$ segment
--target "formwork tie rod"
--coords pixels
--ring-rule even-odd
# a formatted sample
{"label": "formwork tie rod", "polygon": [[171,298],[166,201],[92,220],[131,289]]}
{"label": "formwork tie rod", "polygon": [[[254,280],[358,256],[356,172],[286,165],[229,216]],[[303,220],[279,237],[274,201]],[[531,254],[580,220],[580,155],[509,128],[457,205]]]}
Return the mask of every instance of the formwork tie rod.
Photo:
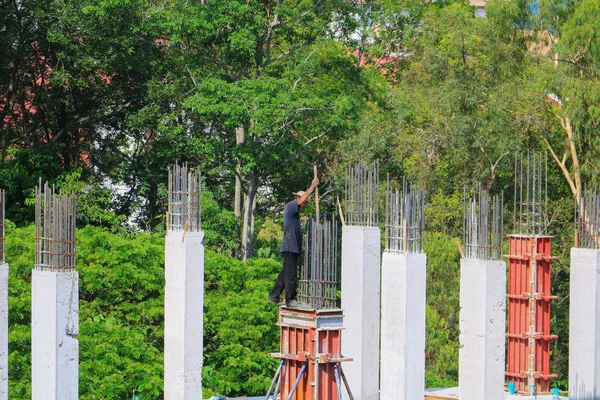
{"label": "formwork tie rod", "polygon": [[[278,384],[278,379],[285,361],[286,360],[282,359],[274,376],[270,386],[266,395],[265,400],[269,400],[269,396],[271,395],[271,391],[276,383],[277,382]],[[276,395],[277,391],[277,388],[276,391],[272,394]]]}
{"label": "formwork tie rod", "polygon": [[308,362],[305,362],[301,369],[289,395],[287,399],[287,400],[291,400],[296,390],[300,380],[305,371],[306,371],[307,365]]}

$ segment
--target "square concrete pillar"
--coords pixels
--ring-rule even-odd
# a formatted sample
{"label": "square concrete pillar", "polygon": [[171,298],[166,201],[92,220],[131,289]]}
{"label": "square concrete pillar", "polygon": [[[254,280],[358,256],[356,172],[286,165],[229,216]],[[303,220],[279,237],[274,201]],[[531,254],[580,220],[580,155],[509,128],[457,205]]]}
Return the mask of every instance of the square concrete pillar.
{"label": "square concrete pillar", "polygon": [[595,400],[600,399],[600,250],[576,248],[572,248],[571,253],[570,285],[569,368],[569,400]]}
{"label": "square concrete pillar", "polygon": [[78,342],[77,338],[79,326],[78,311],[78,273],[74,271],[65,272],[33,270],[32,279],[32,400],[78,400]]}
{"label": "square concrete pillar", "polygon": [[193,400],[202,399],[203,322],[204,264],[203,232],[169,232],[166,238],[165,263],[165,310],[164,389],[164,400]]}
{"label": "square concrete pillar", "polygon": [[459,375],[459,399],[464,400],[504,400],[506,309],[506,266],[505,261],[466,259],[461,259],[460,288],[460,324]]}
{"label": "square concrete pillar", "polygon": [[404,255],[384,252],[382,267],[381,312],[381,400],[411,400],[425,398],[425,349],[426,327],[426,254],[411,253]]}
{"label": "square concrete pillar", "polygon": [[380,229],[375,227],[345,226],[342,233],[342,308],[345,312],[344,325],[345,329],[342,350],[344,356],[353,358],[353,361],[343,366],[348,381],[354,397],[361,400],[377,400],[379,388],[379,354],[380,320]]}
{"label": "square concrete pillar", "polygon": [[4,400],[8,399],[8,283],[9,265],[0,261],[0,400]]}

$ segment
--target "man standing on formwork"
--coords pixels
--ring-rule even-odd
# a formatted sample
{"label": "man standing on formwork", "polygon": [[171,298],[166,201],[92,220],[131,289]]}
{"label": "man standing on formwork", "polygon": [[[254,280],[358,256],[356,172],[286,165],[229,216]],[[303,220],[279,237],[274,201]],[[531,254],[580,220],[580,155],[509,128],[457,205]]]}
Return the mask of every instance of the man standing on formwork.
{"label": "man standing on formwork", "polygon": [[296,296],[297,278],[297,267],[301,250],[302,237],[301,224],[299,213],[301,209],[305,206],[310,196],[317,187],[319,183],[318,178],[314,178],[309,188],[305,191],[293,192],[294,199],[285,205],[283,226],[284,236],[282,241],[281,250],[283,261],[283,267],[277,278],[271,291],[268,297],[269,301],[279,305],[281,294],[285,288],[285,303],[287,307],[298,308],[301,304],[295,300]]}

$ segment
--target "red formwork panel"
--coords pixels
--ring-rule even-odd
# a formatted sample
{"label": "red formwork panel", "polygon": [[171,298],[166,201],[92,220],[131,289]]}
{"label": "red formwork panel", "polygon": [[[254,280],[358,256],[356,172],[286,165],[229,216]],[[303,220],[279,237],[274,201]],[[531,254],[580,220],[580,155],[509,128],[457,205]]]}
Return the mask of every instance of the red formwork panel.
{"label": "red formwork panel", "polygon": [[329,400],[338,398],[338,391],[335,376],[334,365],[353,359],[341,357],[341,335],[343,314],[341,310],[298,310],[281,307],[279,313],[280,339],[280,352],[270,354],[274,357],[285,360],[280,377],[280,399],[288,399],[295,383],[304,366],[304,371],[291,398],[293,400]]}
{"label": "red formwork panel", "polygon": [[507,297],[508,301],[507,363],[507,370],[506,374],[508,382],[514,382],[516,390],[521,393],[529,393],[531,383],[535,386],[536,393],[549,392],[550,388],[549,379],[557,376],[550,373],[550,340],[558,337],[550,334],[550,301],[557,297],[551,295],[550,262],[557,257],[551,257],[551,236],[544,236],[509,235],[509,269]]}

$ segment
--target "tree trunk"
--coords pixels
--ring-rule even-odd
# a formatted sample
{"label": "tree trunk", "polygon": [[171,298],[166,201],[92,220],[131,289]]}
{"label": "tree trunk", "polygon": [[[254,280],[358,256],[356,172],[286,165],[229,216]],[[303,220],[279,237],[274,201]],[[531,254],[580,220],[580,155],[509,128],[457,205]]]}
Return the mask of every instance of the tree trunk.
{"label": "tree trunk", "polygon": [[[236,237],[238,238],[240,245],[237,250],[237,254],[236,255],[238,259],[242,259],[243,257],[241,234],[240,228],[242,225],[242,192],[243,188],[242,181],[242,169],[239,161],[237,161],[235,168],[235,181],[234,204],[234,215],[237,221],[236,232]],[[245,139],[245,128],[242,126],[236,128],[236,145],[244,144]]]}
{"label": "tree trunk", "polygon": [[255,173],[253,171],[248,178],[248,188],[245,196],[242,226],[242,230],[240,252],[240,259],[245,260],[253,256],[254,235],[255,205],[256,201],[256,196],[258,188],[258,180]]}

